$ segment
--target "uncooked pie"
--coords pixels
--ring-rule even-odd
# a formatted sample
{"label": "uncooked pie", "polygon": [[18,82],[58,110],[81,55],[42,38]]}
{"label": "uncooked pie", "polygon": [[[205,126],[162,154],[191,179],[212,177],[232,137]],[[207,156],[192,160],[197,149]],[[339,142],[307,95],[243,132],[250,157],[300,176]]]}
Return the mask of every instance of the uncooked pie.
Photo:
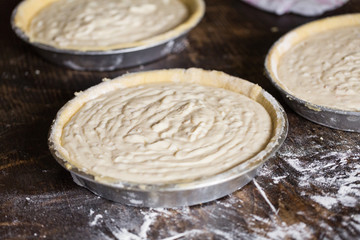
{"label": "uncooked pie", "polygon": [[186,182],[216,175],[248,160],[260,153],[267,145],[273,133],[273,126],[277,125],[271,120],[274,114],[261,96],[262,88],[249,82],[220,72],[197,69],[173,69],[171,70],[160,70],[130,74],[115,79],[109,80],[80,93],[60,110],[51,131],[50,138],[51,146],[58,157],[68,162],[70,167],[75,167],[99,180],[103,178],[136,183],[173,183]]}

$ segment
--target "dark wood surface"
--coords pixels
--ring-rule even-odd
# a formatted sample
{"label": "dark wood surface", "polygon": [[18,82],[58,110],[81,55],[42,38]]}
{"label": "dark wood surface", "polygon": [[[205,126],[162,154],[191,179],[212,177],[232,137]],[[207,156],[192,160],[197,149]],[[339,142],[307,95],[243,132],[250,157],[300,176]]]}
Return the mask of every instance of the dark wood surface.
{"label": "dark wood surface", "polygon": [[[263,64],[266,53],[275,40],[294,27],[315,19],[292,15],[278,16],[258,10],[237,0],[208,0],[206,14],[200,25],[189,34],[183,51],[146,65],[112,72],[79,72],[51,64],[39,57],[25,44],[18,39],[11,30],[9,22],[11,11],[19,1],[11,0],[0,0],[0,239],[360,239],[360,134],[334,130],[310,122],[297,115],[284,104],[278,93],[263,74]],[[197,206],[172,209],[143,209],[126,206],[100,198],[75,184],[68,173],[50,155],[47,145],[47,136],[50,125],[58,109],[72,97],[75,91],[83,90],[99,82],[104,77],[112,78],[126,72],[175,67],[187,68],[192,66],[208,69],[214,69],[247,79],[260,85],[276,97],[285,107],[289,120],[290,127],[287,139],[279,152],[263,166],[255,180],[236,192],[219,200]],[[342,7],[321,16],[328,16],[360,11],[360,1],[352,0]]]}

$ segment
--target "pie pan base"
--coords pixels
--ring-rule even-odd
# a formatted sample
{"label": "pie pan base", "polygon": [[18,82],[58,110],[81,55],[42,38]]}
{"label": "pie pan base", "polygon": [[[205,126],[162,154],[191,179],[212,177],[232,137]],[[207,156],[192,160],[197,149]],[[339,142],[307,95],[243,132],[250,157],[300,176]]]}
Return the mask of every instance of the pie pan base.
{"label": "pie pan base", "polygon": [[126,188],[122,188],[118,186],[107,186],[85,178],[72,172],[71,174],[75,183],[82,187],[86,188],[95,194],[112,201],[132,206],[141,207],[163,207],[167,208],[185,206],[190,206],[208,202],[225,196],[241,188],[251,181],[257,175],[257,168],[256,168],[234,179],[214,185],[210,185],[191,189],[176,189],[165,191],[167,190],[162,191],[158,189],[148,190],[136,189],[132,187]]}
{"label": "pie pan base", "polygon": [[12,13],[11,20],[11,25],[13,30],[18,37],[28,44],[41,56],[50,62],[76,70],[85,71],[85,70],[96,71],[111,71],[117,69],[140,65],[146,63],[156,60],[165,56],[182,48],[184,44],[183,40],[188,32],[192,29],[199,23],[203,16],[205,11],[205,3],[201,0],[181,0],[187,5],[190,10],[190,15],[185,23],[168,32],[136,44],[112,49],[90,50],[80,50],[62,49],[35,42],[31,42],[21,26],[26,24],[22,24],[16,23],[22,18],[17,16],[22,9],[26,2],[31,0],[24,0],[18,4]]}
{"label": "pie pan base", "polygon": [[[94,193],[107,199],[129,205],[141,207],[173,207],[194,205],[211,201],[227,195],[237,190],[252,180],[263,163],[271,157],[281,145],[286,138],[288,126],[286,114],[278,102],[269,94],[258,86],[240,78],[233,77],[221,72],[192,68],[187,70],[181,69],[159,70],[129,74],[100,84],[85,91],[66,104],[58,113],[50,130],[49,141],[49,147],[52,154],[59,163],[70,172],[75,182],[79,185],[85,187]],[[272,133],[266,146],[254,156],[247,160],[223,172],[204,178],[183,182],[150,184],[145,181],[141,184],[94,176],[76,167],[76,163],[71,162],[71,159],[66,159],[62,153],[60,140],[63,126],[76,109],[82,106],[83,102],[92,97],[92,90],[99,90],[112,89],[118,85],[127,87],[156,82],[186,82],[219,87],[238,92],[260,103],[268,112],[272,121]],[[184,76],[183,80],[179,80],[179,76]]]}
{"label": "pie pan base", "polygon": [[265,62],[265,66],[266,74],[273,84],[280,92],[285,101],[296,113],[313,122],[335,129],[353,132],[360,132],[360,112],[356,111],[348,111],[317,105],[301,99],[286,91],[278,79],[278,75],[277,70],[281,56],[287,51],[307,37],[324,31],[349,26],[360,25],[360,14],[346,14],[314,21],[299,27],[286,34],[282,37],[272,46],[267,55]]}

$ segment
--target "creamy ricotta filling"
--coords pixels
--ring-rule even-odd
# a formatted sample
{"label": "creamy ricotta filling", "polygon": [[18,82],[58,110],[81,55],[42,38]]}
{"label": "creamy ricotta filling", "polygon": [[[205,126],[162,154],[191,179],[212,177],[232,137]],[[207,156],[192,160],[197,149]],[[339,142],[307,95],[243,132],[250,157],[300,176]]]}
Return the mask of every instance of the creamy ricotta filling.
{"label": "creamy ricotta filling", "polygon": [[113,90],[87,102],[72,116],[62,130],[61,143],[68,156],[79,168],[97,175],[138,183],[168,183],[201,178],[220,173],[254,156],[262,150],[268,142],[272,131],[272,123],[269,115],[262,105],[244,95],[223,89],[187,83],[160,83],[149,84]]}
{"label": "creamy ricotta filling", "polygon": [[278,68],[279,80],[286,90],[296,96],[311,103],[337,109],[353,111],[360,111],[360,26],[353,26],[330,30],[317,34],[308,38],[295,46],[281,57]]}
{"label": "creamy ricotta filling", "polygon": [[38,42],[61,48],[76,48],[105,46],[110,46],[125,43],[130,43],[149,38],[165,32],[175,27],[182,22],[188,17],[188,11],[185,5],[179,0],[77,0],[59,0],[50,4],[39,12],[32,20],[30,24],[28,33],[32,41]]}

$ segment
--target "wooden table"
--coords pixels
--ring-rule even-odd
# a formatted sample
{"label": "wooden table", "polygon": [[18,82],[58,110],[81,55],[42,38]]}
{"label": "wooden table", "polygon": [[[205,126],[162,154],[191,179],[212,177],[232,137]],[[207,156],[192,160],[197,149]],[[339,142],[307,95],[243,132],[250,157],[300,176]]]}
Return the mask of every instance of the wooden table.
{"label": "wooden table", "polygon": [[[112,72],[79,72],[51,64],[39,57],[12,33],[9,22],[11,11],[19,1],[3,0],[0,4],[0,205],[0,239],[296,239],[360,239],[360,134],[334,130],[307,121],[285,106],[278,93],[264,75],[263,63],[266,53],[275,40],[292,28],[315,19],[292,15],[278,16],[261,11],[237,0],[208,0],[206,14],[200,25],[189,34],[183,51],[146,65]],[[126,206],[103,199],[76,185],[69,174],[50,155],[47,144],[47,136],[50,125],[58,109],[73,96],[74,91],[83,90],[100,82],[103,77],[113,78],[126,72],[175,67],[187,68],[192,66],[219,70],[247,79],[260,85],[276,97],[285,107],[289,120],[290,127],[287,139],[277,154],[264,165],[256,178],[243,188],[224,198],[198,206],[173,209],[143,209]],[[342,7],[320,17],[360,11],[360,1],[352,0]]]}

